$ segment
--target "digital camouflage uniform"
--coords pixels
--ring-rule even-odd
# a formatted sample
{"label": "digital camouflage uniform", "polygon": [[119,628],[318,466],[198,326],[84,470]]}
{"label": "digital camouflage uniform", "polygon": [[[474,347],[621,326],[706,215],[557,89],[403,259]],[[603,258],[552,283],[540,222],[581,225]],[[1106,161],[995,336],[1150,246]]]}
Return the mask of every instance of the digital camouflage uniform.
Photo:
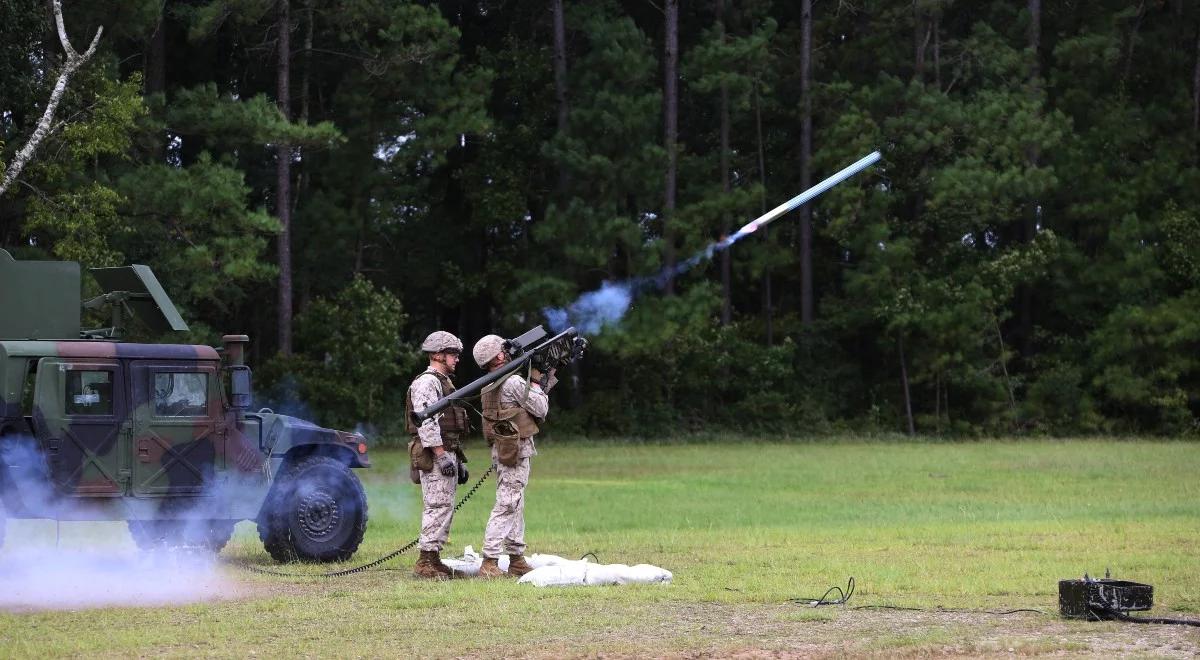
{"label": "digital camouflage uniform", "polygon": [[[419,550],[440,552],[448,538],[453,516],[453,505],[457,484],[457,476],[446,476],[436,469],[420,471],[423,506],[421,529],[419,539]],[[446,394],[443,382],[449,382],[449,378],[430,367],[413,381],[409,389],[410,406],[412,411],[419,412],[440,399]],[[450,416],[458,409],[452,408],[446,412],[424,421],[415,431],[421,447],[428,449],[443,445],[443,432],[439,422],[441,418]],[[447,449],[458,465],[459,458],[452,449]]]}
{"label": "digital camouflage uniform", "polygon": [[[524,492],[530,476],[530,458],[537,454],[535,444],[536,426],[519,425],[521,430],[515,458],[515,465],[505,465],[505,461],[501,461],[501,443],[494,443],[491,450],[493,464],[497,466],[498,480],[496,501],[485,530],[483,556],[487,558],[497,558],[502,554],[523,555],[526,547],[524,536]],[[531,383],[519,375],[511,375],[499,389],[499,407],[501,411],[520,408],[538,421],[544,420],[549,410],[548,397],[537,383]]]}

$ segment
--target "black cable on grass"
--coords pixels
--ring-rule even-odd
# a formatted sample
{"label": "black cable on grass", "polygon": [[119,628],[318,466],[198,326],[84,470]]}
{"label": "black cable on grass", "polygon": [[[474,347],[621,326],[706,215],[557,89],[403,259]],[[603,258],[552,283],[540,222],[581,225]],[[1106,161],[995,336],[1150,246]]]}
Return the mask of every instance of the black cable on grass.
{"label": "black cable on grass", "polygon": [[980,610],[957,608],[943,608],[939,607],[934,609],[885,605],[864,605],[850,608],[855,610],[874,609],[930,612],[941,613],[959,613],[984,614],[998,616],[1009,615],[1019,613],[1035,613],[1050,616],[1047,612],[1037,609],[1023,608],[1001,611]]}
{"label": "black cable on grass", "polygon": [[1101,591],[1099,595],[1101,601],[1098,606],[1093,602],[1089,607],[1089,613],[1094,620],[1116,620],[1133,623],[1148,624],[1184,625],[1196,627],[1200,627],[1200,621],[1194,620],[1157,617],[1133,617],[1121,610],[1118,606],[1107,599]]}
{"label": "black cable on grass", "polygon": [[1127,622],[1145,624],[1159,624],[1184,625],[1196,627],[1200,627],[1200,620],[1179,619],[1159,617],[1134,617],[1118,611],[1106,611],[1105,614],[1109,615],[1118,620]]}
{"label": "black cable on grass", "polygon": [[580,562],[590,556],[598,564],[601,562],[595,552],[588,552],[584,554],[579,558]]}
{"label": "black cable on grass", "polygon": [[[836,586],[831,587],[819,598],[791,598],[789,602],[815,607],[826,605],[842,605],[848,602],[855,591],[855,579],[850,576],[845,590]],[[954,612],[998,615],[1007,615],[1025,612],[1049,615],[1044,611],[1033,609],[1023,608],[997,612],[991,611],[945,608],[939,608],[932,610],[923,608],[886,605],[865,605],[850,608],[856,610],[874,609],[912,611]],[[827,598],[836,591],[838,598],[831,600]]]}
{"label": "black cable on grass", "polygon": [[[789,599],[790,602],[816,607],[824,605],[836,605],[845,604],[854,593],[855,585],[855,579],[851,576],[848,580],[845,592],[839,586],[834,586],[830,588],[819,598],[806,598],[802,597]],[[838,598],[833,600],[827,600],[828,596],[835,592],[839,594]]]}

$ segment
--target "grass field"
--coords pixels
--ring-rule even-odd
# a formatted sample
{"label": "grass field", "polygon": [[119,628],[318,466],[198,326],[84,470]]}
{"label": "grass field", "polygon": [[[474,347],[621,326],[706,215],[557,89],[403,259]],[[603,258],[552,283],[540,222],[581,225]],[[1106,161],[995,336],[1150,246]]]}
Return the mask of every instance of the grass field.
{"label": "grass field", "polygon": [[[382,656],[740,655],[746,657],[841,655],[1139,654],[1190,657],[1200,653],[1200,628],[1063,621],[1057,617],[1057,580],[1112,569],[1114,576],[1155,585],[1156,612],[1200,619],[1200,443],[1135,441],[1008,441],[966,444],[847,442],[772,444],[711,443],[672,445],[542,443],[527,497],[527,534],[531,551],[574,557],[594,551],[602,562],[652,563],[674,571],[673,585],[540,589],[505,581],[420,582],[409,576],[413,556],[404,556],[380,570],[334,580],[270,578],[225,565],[218,570],[228,596],[215,601],[170,606],[0,612],[0,656]],[[409,483],[400,453],[375,452],[375,468],[362,474],[372,503],[367,539],[351,565],[378,557],[416,536],[420,491]],[[490,483],[457,515],[448,555],[479,544],[494,490]],[[819,595],[853,575],[858,587],[849,605],[815,609],[787,602],[791,598]],[[252,525],[243,523],[223,556],[268,565]],[[26,535],[46,534],[40,523],[10,522],[8,551]],[[62,545],[96,543],[64,524]],[[1047,612],[996,616],[984,611],[1032,607]],[[916,607],[926,611],[852,609],[865,604]],[[106,523],[109,538],[122,537],[124,527]]]}

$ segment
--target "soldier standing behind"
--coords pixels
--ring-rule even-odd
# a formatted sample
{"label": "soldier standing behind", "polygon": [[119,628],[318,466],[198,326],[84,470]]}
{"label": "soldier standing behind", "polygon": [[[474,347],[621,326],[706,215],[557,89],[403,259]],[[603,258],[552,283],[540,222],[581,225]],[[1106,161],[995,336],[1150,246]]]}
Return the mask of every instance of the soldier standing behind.
{"label": "soldier standing behind", "polygon": [[[492,461],[498,473],[496,502],[486,527],[483,548],[483,559],[479,574],[482,578],[504,576],[498,565],[500,553],[509,554],[509,575],[521,576],[533,569],[522,557],[526,547],[524,539],[524,491],[530,476],[530,457],[537,454],[534,439],[548,412],[548,397],[540,385],[542,374],[533,368],[530,379],[514,374],[482,392],[484,435],[491,447]],[[488,335],[479,340],[473,348],[473,357],[478,365],[490,372],[502,367],[510,359],[503,349],[504,340],[496,335]],[[551,370],[546,390],[550,389],[555,381]]]}
{"label": "soldier standing behind", "polygon": [[419,474],[423,500],[423,510],[419,544],[420,556],[413,568],[414,575],[421,578],[443,579],[453,577],[455,572],[442,562],[439,554],[449,536],[453,514],[453,504],[461,462],[466,462],[460,444],[469,427],[465,409],[454,404],[444,412],[426,420],[418,427],[413,423],[412,412],[419,412],[455,390],[450,377],[455,371],[463,345],[454,334],[437,330],[425,339],[420,349],[429,355],[429,367],[411,383],[406,400],[406,425],[411,438],[409,449],[414,475]]}

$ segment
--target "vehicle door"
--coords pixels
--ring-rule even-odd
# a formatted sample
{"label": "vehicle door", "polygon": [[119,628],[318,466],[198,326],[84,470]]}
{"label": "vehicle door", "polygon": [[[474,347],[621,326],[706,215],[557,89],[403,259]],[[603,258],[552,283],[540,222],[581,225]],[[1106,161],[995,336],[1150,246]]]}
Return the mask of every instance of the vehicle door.
{"label": "vehicle door", "polygon": [[130,368],[133,420],[133,493],[138,496],[211,495],[216,471],[223,468],[222,436],[217,423],[220,418],[220,393],[216,366],[185,361],[160,361],[134,360]]}
{"label": "vehicle door", "polygon": [[119,496],[124,493],[128,451],[128,435],[126,391],[121,365],[117,360],[93,358],[43,358],[39,361],[34,391],[33,422],[39,442],[46,457],[51,482],[60,494],[91,497]]}

